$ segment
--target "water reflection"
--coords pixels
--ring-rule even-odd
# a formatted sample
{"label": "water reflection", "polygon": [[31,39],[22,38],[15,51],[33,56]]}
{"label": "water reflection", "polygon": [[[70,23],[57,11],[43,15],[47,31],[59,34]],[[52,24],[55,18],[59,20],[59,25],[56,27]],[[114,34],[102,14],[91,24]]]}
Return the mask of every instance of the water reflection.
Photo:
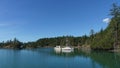
{"label": "water reflection", "polygon": [[120,61],[120,56],[115,53],[105,52],[93,52],[88,56],[90,56],[92,60],[98,63],[104,68],[120,68],[120,63],[119,65]]}
{"label": "water reflection", "polygon": [[63,53],[69,53],[74,52],[74,50],[62,50]]}
{"label": "water reflection", "polygon": [[120,68],[120,53],[112,53],[104,51],[92,51],[79,49],[81,50],[76,49],[73,51],[67,52],[69,51],[65,52],[67,51],[64,52],[60,51],[56,51],[52,48],[37,48],[39,49],[21,50],[15,50],[1,49],[0,52],[0,68]]}
{"label": "water reflection", "polygon": [[75,49],[74,51],[63,51],[65,52],[59,51],[59,53],[55,50],[54,50],[57,56],[61,56],[62,58],[62,56],[66,57],[70,57],[77,58],[75,57],[83,58],[86,59],[84,58],[88,59],[88,58],[92,61],[90,62],[92,66],[92,68],[120,68],[120,53],[114,53],[103,51],[96,51],[86,50],[82,49],[84,50],[80,49],[82,50]]}
{"label": "water reflection", "polygon": [[55,53],[59,54],[60,52],[61,54],[61,49],[54,49]]}
{"label": "water reflection", "polygon": [[[55,50],[52,48],[39,48],[41,49],[29,50],[35,53],[33,54],[40,54],[36,56],[38,56],[43,57],[39,60],[41,60],[48,63],[48,62],[51,63],[51,61],[59,64],[57,65],[56,63],[56,66],[60,66],[58,65],[62,66],[57,68],[66,68],[68,67],[64,67],[64,64],[68,63],[70,63],[66,65],[70,68],[80,68],[78,67],[85,68],[120,68],[120,53],[114,53],[103,51],[94,51],[82,49],[74,49],[74,51],[67,51]],[[50,60],[50,62],[48,61],[47,60]],[[52,66],[52,65],[53,64],[49,65]],[[32,54],[31,52],[30,54]],[[62,62],[63,64],[61,64]],[[71,65],[72,63],[72,67]],[[52,68],[54,68],[53,66]],[[34,56],[35,58],[35,55]],[[45,60],[46,59],[46,62]]]}

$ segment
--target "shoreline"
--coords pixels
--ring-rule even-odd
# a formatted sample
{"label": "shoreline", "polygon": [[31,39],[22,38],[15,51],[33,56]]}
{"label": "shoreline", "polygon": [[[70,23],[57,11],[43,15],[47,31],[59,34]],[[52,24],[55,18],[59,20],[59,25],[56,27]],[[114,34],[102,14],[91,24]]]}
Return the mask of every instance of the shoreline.
{"label": "shoreline", "polygon": [[[120,49],[113,50],[109,50],[97,49],[96,50],[92,49],[91,49],[90,45],[84,45],[80,46],[71,46],[75,49],[88,51],[94,50],[95,51],[101,50],[99,51],[106,51],[116,53],[116,52],[120,52]],[[45,46],[43,47],[35,47],[37,48],[32,47],[28,47],[24,48],[23,46],[23,48],[19,48],[7,47],[8,48],[4,47],[0,47],[0,49],[10,49],[17,50],[15,49],[19,50],[26,49],[31,49],[44,48],[54,48],[54,46]]]}

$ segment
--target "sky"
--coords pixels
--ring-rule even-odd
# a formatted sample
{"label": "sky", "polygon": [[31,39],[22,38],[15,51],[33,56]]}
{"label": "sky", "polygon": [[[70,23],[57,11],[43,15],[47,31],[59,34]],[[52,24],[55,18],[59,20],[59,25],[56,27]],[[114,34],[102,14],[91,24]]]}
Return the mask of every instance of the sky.
{"label": "sky", "polygon": [[35,41],[41,38],[53,37],[70,35],[73,36],[79,36],[88,35],[90,34],[90,30],[92,29],[96,32],[100,32],[99,31],[102,27],[104,30],[107,26],[111,16],[109,15],[110,11],[109,11],[111,8],[113,3],[115,3],[120,4],[120,1],[118,0],[0,0],[0,42],[8,40],[15,38],[23,42],[34,41]]}

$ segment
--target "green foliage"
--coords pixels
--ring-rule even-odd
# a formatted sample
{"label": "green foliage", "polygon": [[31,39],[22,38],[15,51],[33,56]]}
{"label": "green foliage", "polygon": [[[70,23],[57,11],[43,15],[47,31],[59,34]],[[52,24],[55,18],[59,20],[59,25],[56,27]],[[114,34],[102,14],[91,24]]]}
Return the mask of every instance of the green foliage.
{"label": "green foliage", "polygon": [[13,39],[15,40],[9,40],[5,42],[0,43],[0,47],[3,48],[8,48],[17,49],[21,49],[22,43],[23,42],[21,42],[15,38]]}
{"label": "green foliage", "polygon": [[80,46],[84,44],[85,44],[86,39],[87,39],[89,38],[85,35],[81,37],[65,36],[60,37],[48,38],[44,38],[40,39],[35,42],[32,42],[24,43],[24,48],[32,48],[45,47],[55,47],[56,45],[65,46],[66,42],[66,38],[68,38],[70,46],[71,45],[72,46],[76,46],[80,45]]}
{"label": "green foliage", "polygon": [[110,14],[114,17],[112,17],[110,22],[108,26],[105,30],[101,30],[100,32],[95,34],[94,36],[94,40],[91,44],[91,48],[94,49],[113,49],[114,47],[114,45],[117,39],[117,42],[120,42],[120,36],[119,38],[120,32],[120,7],[115,4],[113,4],[113,8],[111,9],[111,13]]}
{"label": "green foliage", "polygon": [[110,15],[114,17],[119,17],[120,15],[120,6],[116,5],[118,4],[113,3],[112,10],[111,8],[110,12],[111,10]]}
{"label": "green foliage", "polygon": [[[0,47],[3,48],[15,48],[13,49],[20,48],[31,48],[46,47],[53,47],[57,45],[65,46],[66,42],[66,37],[69,41],[69,44],[72,46],[76,46],[80,45],[78,46],[86,45],[90,45],[92,49],[102,49],[106,50],[107,48],[107,50],[115,48],[113,47],[117,45],[118,45],[119,42],[120,44],[120,35],[119,37],[120,33],[120,6],[118,6],[115,4],[113,4],[113,8],[110,11],[110,15],[112,16],[111,20],[106,29],[103,30],[102,28],[100,31],[101,32],[95,33],[93,29],[91,29],[90,34],[90,36],[85,35],[80,37],[68,36],[57,37],[51,38],[43,38],[38,40],[34,42],[22,43],[15,38],[12,42],[12,40],[7,40],[9,41],[5,42],[4,41],[0,43]],[[117,41],[117,44],[114,43],[116,43]]]}

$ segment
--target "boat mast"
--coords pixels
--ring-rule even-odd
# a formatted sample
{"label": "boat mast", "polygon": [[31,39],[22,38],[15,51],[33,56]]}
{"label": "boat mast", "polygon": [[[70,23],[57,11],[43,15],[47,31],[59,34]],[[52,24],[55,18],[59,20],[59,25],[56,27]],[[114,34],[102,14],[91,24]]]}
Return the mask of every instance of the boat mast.
{"label": "boat mast", "polygon": [[66,38],[66,46],[68,46],[68,38]]}

